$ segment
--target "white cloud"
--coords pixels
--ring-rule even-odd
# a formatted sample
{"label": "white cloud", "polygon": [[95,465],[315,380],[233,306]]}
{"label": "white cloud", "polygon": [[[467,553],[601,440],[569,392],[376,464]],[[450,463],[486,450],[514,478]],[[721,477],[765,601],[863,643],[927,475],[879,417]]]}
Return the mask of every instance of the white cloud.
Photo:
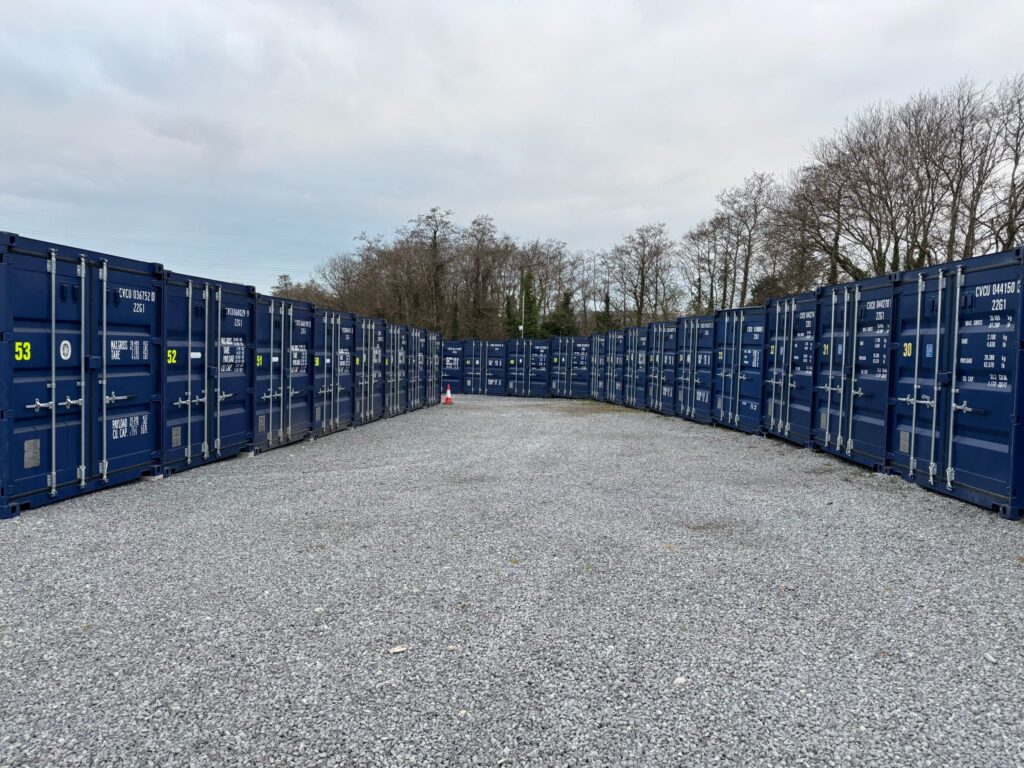
{"label": "white cloud", "polygon": [[638,224],[660,219],[678,233],[712,210],[715,192],[755,169],[780,172],[802,161],[807,144],[871,101],[944,86],[967,74],[983,82],[1014,71],[1011,52],[1024,15],[1022,4],[979,3],[531,2],[354,3],[180,2],[161,4],[9,3],[0,35],[0,147],[5,184],[0,189],[0,226],[214,274],[269,285],[284,253],[288,271],[302,277],[317,260],[348,244],[361,229],[388,230],[436,203],[455,209],[462,220],[485,211],[513,235],[563,238],[574,248],[601,248]]}

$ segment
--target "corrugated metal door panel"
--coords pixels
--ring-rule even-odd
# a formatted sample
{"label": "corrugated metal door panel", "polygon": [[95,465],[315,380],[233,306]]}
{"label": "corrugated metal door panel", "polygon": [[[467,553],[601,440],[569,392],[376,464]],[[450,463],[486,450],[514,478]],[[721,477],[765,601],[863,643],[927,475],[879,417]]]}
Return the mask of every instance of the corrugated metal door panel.
{"label": "corrugated metal door panel", "polygon": [[254,321],[256,310],[254,288],[228,283],[218,283],[216,299],[219,321],[217,347],[219,351],[214,362],[217,371],[210,377],[214,395],[213,422],[214,448],[221,457],[234,455],[251,445],[254,404],[254,392],[252,384],[254,337]]}
{"label": "corrugated metal door panel", "polygon": [[384,409],[385,382],[384,377],[384,356],[386,345],[386,330],[384,321],[358,316],[355,321],[353,396],[354,397],[353,420],[356,425],[364,424],[382,417]]}
{"label": "corrugated metal door panel", "polygon": [[314,331],[315,394],[314,427],[316,434],[324,435],[349,427],[352,422],[352,371],[354,328],[354,317],[347,313],[318,309],[315,316]]}
{"label": "corrugated metal door panel", "polygon": [[607,368],[608,370],[607,401],[617,404],[623,404],[624,350],[624,331],[617,330],[608,332],[606,345],[608,358]]}
{"label": "corrugated metal door panel", "polygon": [[569,396],[578,399],[589,399],[589,387],[592,359],[592,349],[590,337],[569,337],[570,351],[571,379]]}
{"label": "corrugated metal door panel", "polygon": [[1017,385],[1017,353],[1020,349],[1020,265],[1016,264],[1002,267],[972,269],[971,261],[951,275],[954,301],[952,308],[954,333],[949,335],[954,347],[950,358],[953,362],[946,428],[947,432],[944,479],[946,489],[952,491],[960,487],[980,493],[1002,505],[1012,504],[1013,488],[1010,454],[1016,417],[1015,392]]}
{"label": "corrugated metal door panel", "polygon": [[4,439],[3,507],[12,512],[160,472],[162,405],[162,283],[159,266],[4,234],[2,276],[4,351]]}
{"label": "corrugated metal door panel", "polygon": [[463,342],[444,340],[442,344],[442,363],[441,378],[442,390],[446,391],[450,388],[453,394],[461,394],[463,390]]}
{"label": "corrugated metal door panel", "polygon": [[646,327],[634,327],[625,329],[624,333],[623,376],[623,404],[635,408],[646,409],[646,371],[648,348]]}
{"label": "corrugated metal door panel", "polygon": [[424,403],[427,408],[438,405],[442,396],[442,345],[440,333],[428,331],[426,335],[427,346],[426,351],[426,376],[424,392]]}
{"label": "corrugated metal door panel", "polygon": [[812,411],[814,372],[815,333],[817,326],[817,302],[815,294],[810,293],[769,301],[766,306],[766,335],[764,401],[763,427],[767,432],[804,446],[810,445],[812,440]]}
{"label": "corrugated metal door panel", "polygon": [[505,341],[487,341],[486,346],[487,366],[485,394],[495,396],[505,395],[506,361],[506,352]]}
{"label": "corrugated metal door panel", "polygon": [[675,412],[675,388],[677,341],[677,322],[659,322],[650,324],[648,330],[648,339],[647,392],[646,397],[648,408],[652,411],[672,416]]}
{"label": "corrugated metal door panel", "polygon": [[311,435],[313,430],[314,389],[313,382],[313,373],[315,369],[315,355],[313,326],[314,320],[314,307],[307,302],[287,301],[285,331],[289,334],[287,346],[285,402],[285,439],[291,441],[301,440]]}
{"label": "corrugated metal door panel", "polygon": [[486,387],[487,352],[485,343],[479,340],[468,340],[463,343],[464,361],[463,371],[464,375],[463,391],[467,394],[485,394]]}
{"label": "corrugated metal door panel", "polygon": [[591,363],[589,393],[590,398],[599,401],[605,401],[607,353],[606,355],[606,338],[604,334],[594,334],[590,337],[591,351]]}
{"label": "corrugated metal door panel", "polygon": [[889,378],[893,325],[894,284],[892,277],[881,277],[819,291],[818,308],[819,341],[815,406],[815,442],[819,447],[871,467],[881,468],[887,464]]}
{"label": "corrugated metal door panel", "polygon": [[761,432],[765,323],[764,307],[754,308],[719,310],[715,317],[715,390],[713,398],[713,418],[717,423],[750,433]]}
{"label": "corrugated metal door panel", "polygon": [[568,369],[565,337],[556,336],[550,338],[550,363],[549,367],[550,373],[550,396],[565,397],[567,385],[566,380]]}
{"label": "corrugated metal door panel", "polygon": [[1014,251],[906,274],[897,288],[897,339],[894,364],[890,446],[893,467],[906,478],[1016,518],[1021,512],[1014,471],[1020,460],[1012,455],[1019,431],[1020,393],[1016,383],[1020,358],[1021,266],[1018,252]]}
{"label": "corrugated metal door panel", "polygon": [[539,396],[534,392],[532,384],[533,349],[536,341],[532,339],[511,339],[506,342],[506,391],[508,395],[523,397]]}
{"label": "corrugated metal door panel", "polygon": [[550,366],[551,345],[549,340],[545,339],[528,340],[529,365],[530,371],[530,397],[549,397],[551,384],[550,375]]}
{"label": "corrugated metal door panel", "polygon": [[410,333],[408,327],[403,325],[399,327],[396,355],[397,359],[396,394],[397,414],[405,413],[408,409],[409,373],[412,362],[408,353]]}
{"label": "corrugated metal door panel", "polygon": [[715,332],[715,320],[713,316],[696,317],[696,360],[694,371],[693,390],[691,394],[692,404],[690,418],[703,423],[711,423],[714,386],[715,386],[714,366]]}
{"label": "corrugated metal door panel", "polygon": [[236,454],[253,443],[254,404],[252,380],[256,313],[255,293],[251,287],[168,273],[165,278],[164,323],[165,350],[163,460],[165,469],[175,471]]}
{"label": "corrugated metal door panel", "polygon": [[283,419],[282,404],[283,383],[282,378],[284,367],[282,363],[284,338],[282,331],[281,313],[283,309],[283,303],[275,298],[259,296],[256,303],[255,331],[256,335],[255,380],[255,400],[253,434],[253,447],[259,449],[271,448],[283,437],[282,430]]}
{"label": "corrugated metal door panel", "polygon": [[357,322],[355,315],[348,313],[335,313],[335,332],[337,341],[336,358],[332,372],[335,378],[336,400],[334,417],[338,428],[344,428],[352,425],[354,417],[354,363]]}

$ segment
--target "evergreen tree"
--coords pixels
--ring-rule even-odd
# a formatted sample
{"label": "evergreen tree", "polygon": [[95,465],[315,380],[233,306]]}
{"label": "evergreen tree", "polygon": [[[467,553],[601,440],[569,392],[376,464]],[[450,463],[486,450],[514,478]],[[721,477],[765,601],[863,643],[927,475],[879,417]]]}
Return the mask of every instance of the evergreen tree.
{"label": "evergreen tree", "polygon": [[564,291],[556,308],[545,320],[541,329],[544,336],[567,335],[577,335],[577,327],[571,291]]}
{"label": "evergreen tree", "polygon": [[524,327],[523,334],[526,338],[538,338],[541,334],[539,305],[535,291],[533,273],[527,269],[521,280],[521,292],[523,304],[522,318]]}
{"label": "evergreen tree", "polygon": [[508,294],[505,300],[503,321],[506,338],[519,338],[519,315],[513,294]]}
{"label": "evergreen tree", "polygon": [[613,324],[610,297],[610,293],[606,290],[603,297],[603,306],[601,310],[595,314],[595,332],[602,333],[613,329]]}

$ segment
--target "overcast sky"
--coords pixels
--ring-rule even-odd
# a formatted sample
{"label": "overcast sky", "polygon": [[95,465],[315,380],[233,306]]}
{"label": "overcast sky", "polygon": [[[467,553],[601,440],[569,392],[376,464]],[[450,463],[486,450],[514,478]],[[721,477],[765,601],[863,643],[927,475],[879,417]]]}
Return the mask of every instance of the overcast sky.
{"label": "overcast sky", "polygon": [[0,1],[0,229],[166,264],[167,268],[268,287],[280,271],[305,279],[316,262],[351,247],[359,232],[387,232],[434,205],[453,209],[462,223],[483,212],[514,237],[562,238],[572,249],[601,249],[640,224],[663,220],[677,236],[713,210],[715,193],[756,169],[778,173],[800,164],[810,143],[871,102],[943,87],[966,75],[985,83],[1015,71],[1024,2],[646,2],[422,2],[101,1],[56,3]]}

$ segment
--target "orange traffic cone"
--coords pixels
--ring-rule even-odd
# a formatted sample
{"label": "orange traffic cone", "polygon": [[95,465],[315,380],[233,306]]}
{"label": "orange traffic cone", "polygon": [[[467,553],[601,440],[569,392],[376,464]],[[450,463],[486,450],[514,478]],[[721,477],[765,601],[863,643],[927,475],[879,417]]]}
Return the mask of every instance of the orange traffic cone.
{"label": "orange traffic cone", "polygon": [[442,401],[442,405],[453,405],[452,393],[451,392],[450,384],[449,384],[445,395]]}

